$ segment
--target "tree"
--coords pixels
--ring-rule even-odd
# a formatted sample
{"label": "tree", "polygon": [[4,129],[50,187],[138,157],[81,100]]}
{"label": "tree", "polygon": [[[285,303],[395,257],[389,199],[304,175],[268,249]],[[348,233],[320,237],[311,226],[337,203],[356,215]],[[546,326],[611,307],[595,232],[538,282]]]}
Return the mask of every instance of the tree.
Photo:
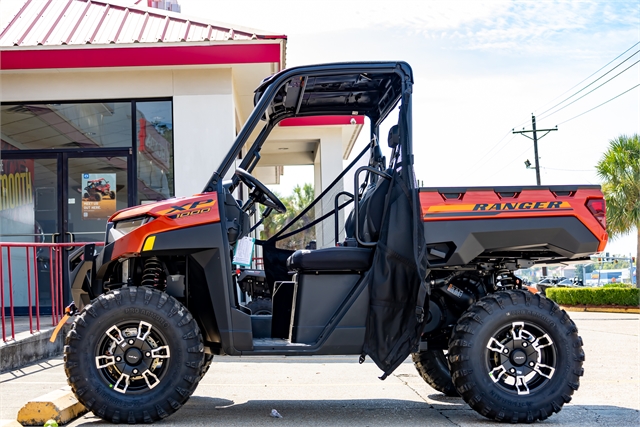
{"label": "tree", "polygon": [[[277,193],[276,195],[283,203],[287,209],[286,214],[278,214],[274,211],[263,223],[264,229],[261,235],[262,240],[266,240],[274,235],[279,231],[302,211],[306,207],[314,200],[314,190],[311,184],[307,183],[302,186],[298,185],[293,189],[293,195],[281,197]],[[277,246],[284,249],[303,249],[311,240],[315,240],[315,227],[311,227],[301,233],[296,234],[278,242]],[[300,228],[314,220],[314,208],[307,213],[294,224],[288,228],[285,234]]]}
{"label": "tree", "polygon": [[585,274],[583,265],[576,265],[575,276],[577,278],[584,283],[586,281],[584,276]]}
{"label": "tree", "polygon": [[598,174],[603,181],[602,187],[606,202],[607,231],[612,238],[629,233],[635,226],[638,240],[636,263],[636,286],[640,288],[640,280],[638,280],[638,264],[640,256],[640,142],[637,133],[632,136],[621,135],[609,142],[609,147],[596,167]]}

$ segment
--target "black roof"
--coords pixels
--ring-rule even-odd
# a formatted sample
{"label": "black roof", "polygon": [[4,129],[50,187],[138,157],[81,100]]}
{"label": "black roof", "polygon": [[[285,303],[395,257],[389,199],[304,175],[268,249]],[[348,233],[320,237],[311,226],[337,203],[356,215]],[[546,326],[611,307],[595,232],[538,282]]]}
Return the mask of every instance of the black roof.
{"label": "black roof", "polygon": [[[389,62],[336,63],[296,67],[284,70],[264,80],[256,90],[255,101],[256,105],[262,96],[273,85],[281,86],[268,109],[269,117],[278,121],[284,118],[291,117],[326,115],[365,115],[378,124],[400,100],[403,80],[408,80],[413,83],[411,67],[405,62],[396,61]],[[283,79],[287,82],[282,85]]]}

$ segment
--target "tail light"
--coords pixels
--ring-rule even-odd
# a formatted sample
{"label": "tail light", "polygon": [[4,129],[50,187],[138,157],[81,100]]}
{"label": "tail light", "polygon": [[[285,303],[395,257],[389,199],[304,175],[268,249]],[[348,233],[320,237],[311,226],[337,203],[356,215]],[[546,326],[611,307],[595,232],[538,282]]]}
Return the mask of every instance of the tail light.
{"label": "tail light", "polygon": [[598,199],[589,199],[586,204],[587,207],[591,213],[598,221],[606,231],[606,207],[605,200],[601,198]]}

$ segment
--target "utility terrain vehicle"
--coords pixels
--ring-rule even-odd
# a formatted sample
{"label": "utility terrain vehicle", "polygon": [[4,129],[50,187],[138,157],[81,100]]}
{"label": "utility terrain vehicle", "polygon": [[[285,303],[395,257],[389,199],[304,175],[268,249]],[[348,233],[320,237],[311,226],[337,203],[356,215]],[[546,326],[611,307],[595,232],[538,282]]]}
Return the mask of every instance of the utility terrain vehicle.
{"label": "utility terrain vehicle", "polygon": [[[413,81],[410,65],[399,61],[306,66],[284,70],[266,79],[255,91],[255,109],[201,194],[120,210],[108,221],[105,246],[98,254],[92,244],[70,257],[71,296],[80,310],[65,341],[65,370],[77,399],[100,418],[119,424],[159,421],[178,410],[193,393],[215,355],[355,355],[354,361],[369,355],[383,371],[382,380],[412,353],[417,370],[428,383],[445,394],[459,394],[472,408],[490,419],[518,422],[541,420],[560,410],[578,388],[584,355],[574,322],[552,301],[524,290],[514,271],[540,263],[568,262],[587,258],[606,244],[604,200],[598,186],[466,188],[417,188],[413,173],[411,98]],[[342,174],[293,220],[266,241],[258,241],[264,257],[264,278],[254,277],[273,299],[272,315],[255,315],[238,301],[242,271],[233,264],[234,253],[259,222],[250,217],[286,212],[283,203],[250,173],[260,164],[260,152],[271,131],[285,118],[326,115],[367,116],[370,122],[371,141]],[[398,112],[387,138],[391,155],[383,156],[378,136],[382,121]],[[279,242],[301,236],[297,251],[279,248]],[[318,250],[304,250],[315,228]],[[342,188],[348,171],[354,179]],[[257,204],[267,208],[257,213]]]}
{"label": "utility terrain vehicle", "polygon": [[96,201],[100,201],[103,198],[108,196],[111,200],[115,199],[115,193],[110,187],[110,183],[103,178],[93,180],[89,180],[84,190],[83,199],[92,199]]}

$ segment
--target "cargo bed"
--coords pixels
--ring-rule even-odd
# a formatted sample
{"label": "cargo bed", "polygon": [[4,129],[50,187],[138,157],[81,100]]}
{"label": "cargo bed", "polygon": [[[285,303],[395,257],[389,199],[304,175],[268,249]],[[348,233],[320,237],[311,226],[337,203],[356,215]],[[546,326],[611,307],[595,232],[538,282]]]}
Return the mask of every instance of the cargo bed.
{"label": "cargo bed", "polygon": [[520,261],[521,267],[532,262],[563,262],[587,259],[590,254],[604,249],[607,240],[604,215],[604,201],[599,185],[564,186],[447,187],[420,188],[419,195],[430,262],[433,267],[448,267],[463,266],[498,259]]}

